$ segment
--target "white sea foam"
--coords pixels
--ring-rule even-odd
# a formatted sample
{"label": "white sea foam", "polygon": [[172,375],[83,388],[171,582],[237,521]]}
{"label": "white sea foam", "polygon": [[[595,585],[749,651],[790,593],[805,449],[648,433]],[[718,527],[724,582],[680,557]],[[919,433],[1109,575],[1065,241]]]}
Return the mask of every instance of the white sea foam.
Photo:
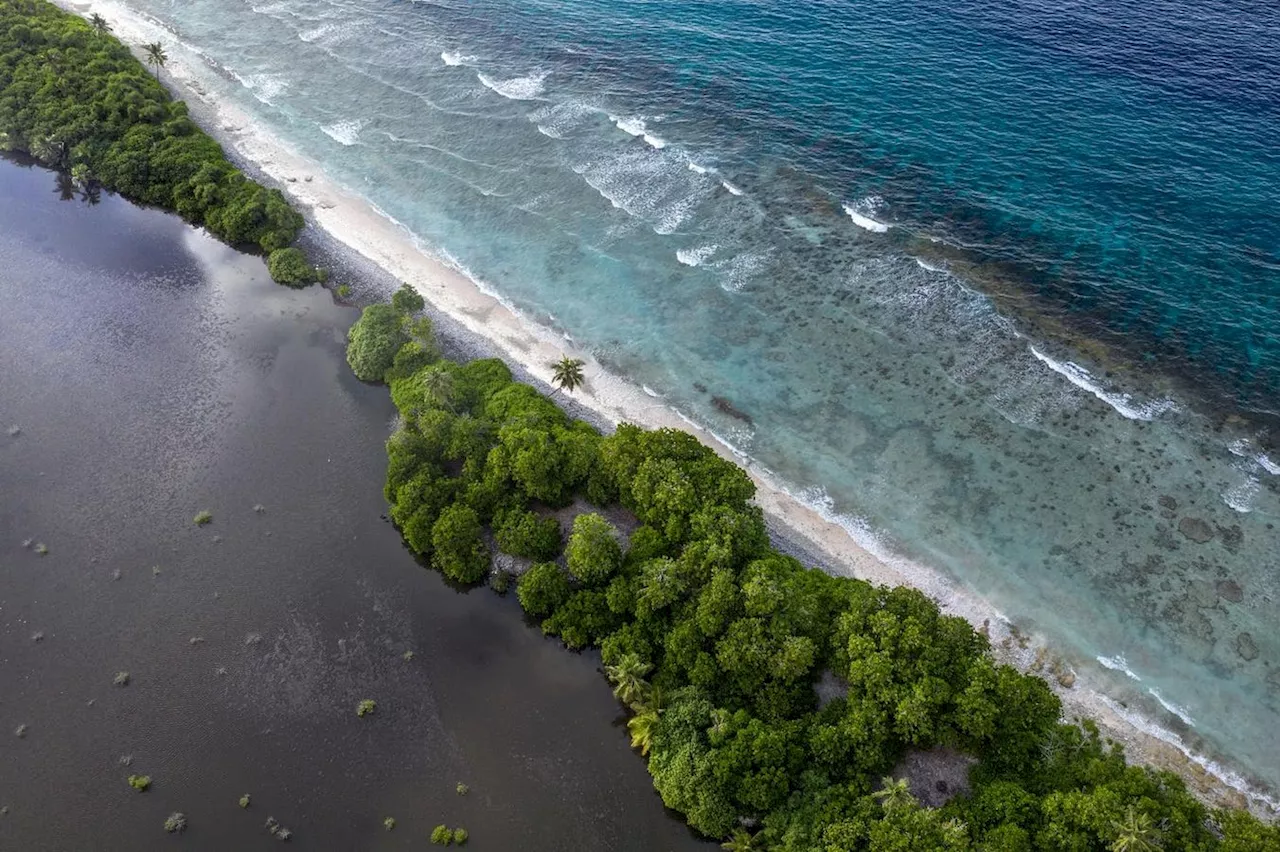
{"label": "white sea foam", "polygon": [[540,72],[526,76],[503,80],[497,80],[479,71],[476,75],[482,84],[499,95],[514,100],[532,100],[542,94],[545,80],[548,76],[548,72]]}
{"label": "white sea foam", "polygon": [[935,266],[919,258],[915,258],[916,264],[921,268],[929,272],[940,273],[948,271],[943,267]]}
{"label": "white sea foam", "polygon": [[743,191],[726,180],[722,179],[720,182],[723,188],[735,196],[743,196]]}
{"label": "white sea foam", "polygon": [[300,40],[309,43],[314,42],[341,29],[339,25],[334,23],[327,23],[315,28],[299,32],[298,36]]}
{"label": "white sea foam", "polygon": [[1163,707],[1171,713],[1177,716],[1185,723],[1190,726],[1195,727],[1195,722],[1185,709],[1168,701],[1154,688],[1148,688],[1148,693],[1154,697]]}
{"label": "white sea foam", "polygon": [[1154,400],[1144,403],[1135,403],[1129,395],[1121,392],[1109,392],[1098,385],[1088,371],[1073,362],[1059,362],[1042,353],[1032,345],[1029,349],[1035,357],[1055,372],[1065,377],[1068,381],[1106,403],[1127,419],[1149,421],[1162,414],[1177,409],[1176,403],[1169,399]]}
{"label": "white sea foam", "polygon": [[439,55],[446,66],[453,66],[468,65],[476,60],[476,56],[464,55],[456,51],[444,51]]}
{"label": "white sea foam", "polygon": [[1253,509],[1253,500],[1261,488],[1259,481],[1253,477],[1249,477],[1243,482],[1227,490],[1222,496],[1224,503],[1234,510],[1241,513],[1250,513]]}
{"label": "white sea foam", "polygon": [[366,123],[362,120],[346,120],[320,128],[324,133],[340,144],[348,147],[358,144],[360,132]]}
{"label": "white sea foam", "polygon": [[650,397],[655,398],[661,398],[661,394],[645,385],[641,384],[641,388],[644,393]]}
{"label": "white sea foam", "polygon": [[843,209],[856,225],[872,232],[879,233],[886,233],[889,229],[889,225],[878,221],[865,215],[852,205],[844,204]]}
{"label": "white sea foam", "polygon": [[679,262],[685,265],[693,267],[699,266],[713,255],[719,249],[718,245],[712,244],[690,249],[681,249],[676,252],[676,256]]}
{"label": "white sea foam", "polygon": [[1265,453],[1257,452],[1249,440],[1245,439],[1238,439],[1228,446],[1229,451],[1235,455],[1243,458],[1247,458],[1271,475],[1280,475],[1280,465],[1275,462]]}
{"label": "white sea foam", "polygon": [[700,165],[692,161],[688,161],[687,164],[688,169],[699,174],[706,174],[715,170],[710,167]]}
{"label": "white sea foam", "polygon": [[1141,681],[1141,679],[1134,671],[1129,668],[1126,660],[1123,655],[1117,655],[1113,657],[1100,656],[1096,657],[1097,662],[1106,668],[1116,671],[1121,671],[1130,678],[1136,681]]}
{"label": "white sea foam", "polygon": [[664,149],[668,143],[648,130],[646,120],[641,117],[622,117],[610,115],[610,120],[620,129],[632,136],[641,138],[654,149]]}
{"label": "white sea foam", "polygon": [[249,90],[256,99],[265,104],[274,105],[273,100],[289,88],[289,82],[281,76],[261,73],[244,76],[230,68],[223,69],[240,83],[245,89]]}

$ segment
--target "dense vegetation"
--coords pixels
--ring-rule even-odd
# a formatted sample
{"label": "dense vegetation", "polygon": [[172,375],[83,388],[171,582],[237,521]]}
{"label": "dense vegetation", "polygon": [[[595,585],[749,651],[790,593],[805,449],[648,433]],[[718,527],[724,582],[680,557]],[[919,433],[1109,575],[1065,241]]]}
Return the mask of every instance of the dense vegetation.
{"label": "dense vegetation", "polygon": [[[492,546],[535,563],[520,576],[516,594],[527,613],[571,648],[600,647],[616,695],[634,711],[628,727],[665,803],[683,814],[694,828],[738,850],[1001,850],[1216,850],[1222,852],[1280,850],[1280,834],[1243,813],[1208,810],[1170,773],[1127,765],[1120,748],[1103,740],[1093,726],[1063,724],[1059,701],[1044,681],[993,661],[985,637],[914,590],[882,587],[809,569],[771,547],[749,477],[686,433],[622,425],[609,437],[567,415],[493,359],[460,364],[437,358],[426,321],[411,319],[421,305],[406,289],[393,305],[370,306],[351,332],[349,359],[363,378],[387,380],[403,421],[388,443],[387,500],[409,547],[455,582],[477,583],[490,572]],[[978,758],[970,776],[972,791],[936,809],[919,805],[902,779],[884,778],[906,753],[944,745]],[[552,512],[577,498],[633,514],[639,526],[625,537],[597,512],[579,513],[564,547]],[[837,676],[848,692],[824,705],[814,690],[824,672]]]}
{"label": "dense vegetation", "polygon": [[[70,173],[79,184],[99,184],[134,200],[171,209],[230,244],[272,252],[291,244],[304,223],[278,190],[269,190],[244,176],[227,160],[220,146],[188,118],[186,104],[172,100],[158,80],[112,35],[104,20],[97,27],[42,0],[5,0],[0,3],[0,149],[26,153],[46,165]],[[164,52],[155,45],[158,55],[149,60],[159,65]],[[289,263],[289,272],[297,273],[296,264]]]}

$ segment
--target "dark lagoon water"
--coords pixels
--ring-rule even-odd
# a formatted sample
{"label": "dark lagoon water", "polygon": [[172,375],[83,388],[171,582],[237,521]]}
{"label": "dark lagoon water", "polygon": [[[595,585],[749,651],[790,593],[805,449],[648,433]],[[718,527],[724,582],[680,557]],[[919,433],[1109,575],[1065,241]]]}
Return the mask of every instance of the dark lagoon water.
{"label": "dark lagoon water", "polygon": [[[664,812],[641,760],[629,752],[616,705],[592,655],[573,655],[522,622],[517,604],[483,589],[458,594],[415,563],[381,515],[385,437],[393,411],[385,390],[356,383],[342,359],[345,330],[355,315],[317,287],[300,293],[272,285],[260,260],[237,254],[167,215],[105,196],[97,207],[58,198],[53,174],[0,161],[0,574],[0,808],[0,850],[161,849],[165,816],[183,811],[191,822],[181,846],[209,850],[276,848],[262,825],[269,814],[294,831],[293,845],[313,849],[422,849],[436,824],[467,827],[476,850],[690,850],[710,848]],[[130,773],[151,775],[153,787],[141,795],[125,784]],[[357,719],[354,706],[365,697],[378,701],[374,717]],[[204,508],[215,520],[199,529],[191,518]],[[126,688],[112,685],[118,671],[131,673]]]}
{"label": "dark lagoon water", "polygon": [[[252,118],[245,132],[275,135],[406,227],[422,245],[718,435],[873,549],[943,574],[1039,634],[1125,706],[1116,708],[1280,790],[1280,531],[1280,448],[1274,426],[1280,390],[1280,6],[1255,0],[862,2],[559,0],[242,0],[218,3],[99,0],[91,4],[130,42],[164,41],[174,66],[213,101],[233,103]],[[716,407],[718,395],[751,422]]]}

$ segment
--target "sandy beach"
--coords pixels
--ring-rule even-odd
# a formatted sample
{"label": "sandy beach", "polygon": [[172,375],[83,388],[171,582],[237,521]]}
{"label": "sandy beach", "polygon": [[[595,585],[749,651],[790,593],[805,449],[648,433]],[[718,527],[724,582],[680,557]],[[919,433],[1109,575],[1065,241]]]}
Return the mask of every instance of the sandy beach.
{"label": "sandy beach", "polygon": [[[586,385],[573,396],[603,426],[627,421],[649,428],[669,427],[689,431],[720,454],[744,467],[756,483],[758,502],[783,546],[830,572],[884,584],[916,587],[938,602],[945,612],[963,617],[988,634],[998,659],[1044,675],[1061,697],[1067,717],[1093,717],[1111,737],[1125,744],[1132,759],[1179,772],[1199,795],[1214,803],[1252,806],[1258,813],[1275,812],[1280,803],[1248,788],[1246,781],[1198,754],[1177,735],[1142,719],[1092,686],[1089,673],[1094,664],[1060,658],[1040,636],[1025,634],[1017,628],[1018,613],[1002,613],[965,586],[934,570],[896,556],[869,530],[826,509],[822,494],[794,493],[783,481],[640,386],[611,373],[562,334],[532,321],[478,282],[428,252],[410,233],[367,201],[328,177],[316,165],[258,127],[249,116],[230,104],[215,102],[200,83],[198,70],[185,66],[175,55],[161,77],[192,109],[192,115],[248,167],[281,188],[325,234],[420,291],[433,309],[486,341],[494,353],[541,382],[549,384],[552,362],[566,355],[585,360]],[[134,45],[157,39],[157,27],[112,3],[63,4],[79,14],[104,13],[121,39]]]}

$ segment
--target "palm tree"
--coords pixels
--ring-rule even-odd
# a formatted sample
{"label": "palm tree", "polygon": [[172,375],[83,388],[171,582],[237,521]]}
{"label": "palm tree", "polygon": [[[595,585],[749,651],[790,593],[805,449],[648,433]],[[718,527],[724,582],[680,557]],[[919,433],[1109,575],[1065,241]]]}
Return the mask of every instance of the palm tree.
{"label": "palm tree", "polygon": [[655,731],[659,723],[660,715],[658,710],[649,709],[634,716],[626,723],[631,739],[631,747],[639,749],[642,755],[647,755],[650,749]]}
{"label": "palm tree", "polygon": [[92,179],[88,166],[83,163],[77,163],[71,168],[70,175],[73,182],[78,188],[83,189],[87,187]]}
{"label": "palm tree", "polygon": [[648,687],[643,678],[653,667],[649,664],[644,662],[634,653],[626,653],[617,664],[604,667],[607,677],[614,685],[613,695],[629,706],[636,707],[644,697]]}
{"label": "palm tree", "polygon": [[887,812],[903,808],[915,803],[915,799],[910,792],[909,783],[905,777],[896,780],[889,776],[885,776],[882,780],[882,788],[871,795],[880,801],[883,809]]}
{"label": "palm tree", "polygon": [[1109,848],[1112,852],[1156,852],[1159,832],[1153,825],[1150,815],[1137,810],[1130,804],[1123,820],[1113,820],[1111,825],[1117,836]]}
{"label": "palm tree", "polygon": [[64,154],[64,144],[53,136],[44,136],[33,139],[30,145],[30,155],[45,165],[56,166],[61,162]]}
{"label": "palm tree", "polygon": [[147,64],[153,66],[158,73],[159,69],[165,65],[167,61],[167,55],[161,43],[158,42],[145,45],[144,50]]}
{"label": "palm tree", "polygon": [[436,365],[422,374],[422,387],[429,400],[438,406],[445,407],[453,411],[452,399],[454,390],[453,375],[440,365]]}
{"label": "palm tree", "polygon": [[728,840],[721,844],[721,848],[730,852],[761,852],[764,848],[762,843],[758,844],[761,833],[752,834],[741,828],[736,828]]}
{"label": "palm tree", "polygon": [[90,22],[94,30],[96,35],[105,35],[111,32],[111,28],[108,22],[99,13],[94,13],[90,18]]}
{"label": "palm tree", "polygon": [[553,384],[557,385],[557,390],[563,389],[571,392],[584,384],[583,370],[584,360],[566,357],[551,365],[553,369]]}
{"label": "palm tree", "polygon": [[71,201],[75,196],[75,184],[71,175],[65,172],[60,171],[55,174],[55,184],[54,193],[59,195],[60,201]]}

